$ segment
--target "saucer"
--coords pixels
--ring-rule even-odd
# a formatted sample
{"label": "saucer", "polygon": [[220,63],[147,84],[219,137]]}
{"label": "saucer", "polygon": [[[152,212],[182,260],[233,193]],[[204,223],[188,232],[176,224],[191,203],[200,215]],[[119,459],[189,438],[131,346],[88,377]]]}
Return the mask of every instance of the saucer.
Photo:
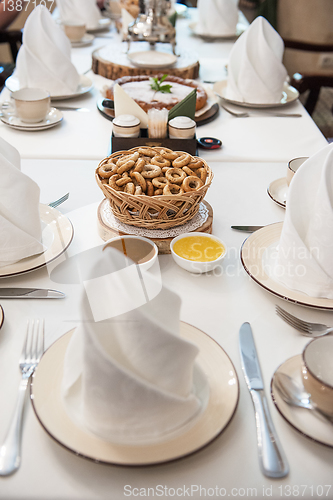
{"label": "saucer", "polygon": [[2,307],[0,304],[0,328],[2,327],[4,319],[4,312]]}
{"label": "saucer", "polygon": [[270,184],[267,190],[268,194],[273,201],[277,204],[283,208],[286,208],[286,201],[288,189],[288,185],[286,179],[287,178],[279,178],[281,179],[277,179],[271,183]]}
{"label": "saucer", "polygon": [[99,19],[98,24],[95,26],[86,30],[88,34],[89,33],[96,33],[108,30],[110,27],[112,22],[110,18],[102,17],[104,18]]}
{"label": "saucer", "polygon": [[277,409],[284,419],[295,429],[303,435],[314,441],[327,446],[333,448],[333,425],[317,416],[314,412],[305,409],[292,406],[284,402],[277,389],[275,383],[275,378],[277,373],[285,373],[302,385],[301,371],[302,361],[302,355],[297,355],[291,358],[290,358],[278,367],[273,376],[271,382],[271,395],[274,403]]}
{"label": "saucer", "polygon": [[164,52],[155,51],[149,50],[151,51],[142,51],[134,52],[127,54],[127,57],[134,66],[145,68],[150,68],[154,69],[165,68],[173,66],[177,61],[177,56],[173,54]]}
{"label": "saucer", "polygon": [[161,442],[134,444],[124,444],[105,441],[87,430],[79,426],[70,417],[65,409],[61,391],[63,372],[63,364],[68,344],[74,330],[67,333],[50,346],[44,354],[34,374],[31,386],[31,399],[36,416],[45,430],[54,440],[77,456],[84,457],[98,463],[132,466],[144,466],[172,461],[194,453],[210,443],[224,431],[235,414],[239,398],[239,384],[236,371],[230,359],[221,346],[205,333],[186,323],[181,322],[180,327],[181,337],[197,345],[199,349],[197,363],[206,376],[209,387],[208,400],[203,410],[190,427],[185,426],[182,432],[174,436],[170,436]]}
{"label": "saucer", "polygon": [[51,108],[45,119],[43,121],[36,123],[28,123],[21,121],[21,119],[15,116],[5,117],[1,117],[1,121],[12,128],[17,130],[28,131],[39,131],[54,127],[63,120],[62,112],[55,108]]}
{"label": "saucer", "polygon": [[95,37],[91,34],[87,33],[82,37],[82,39],[78,41],[71,41],[71,45],[73,48],[77,48],[86,46],[90,45],[93,41]]}

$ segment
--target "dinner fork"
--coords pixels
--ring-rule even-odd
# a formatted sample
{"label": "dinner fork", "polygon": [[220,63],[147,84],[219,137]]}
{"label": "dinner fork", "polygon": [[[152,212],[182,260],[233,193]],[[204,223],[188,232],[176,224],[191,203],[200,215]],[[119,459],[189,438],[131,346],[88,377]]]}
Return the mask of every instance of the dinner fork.
{"label": "dinner fork", "polygon": [[288,324],[302,333],[302,335],[313,338],[323,336],[333,332],[333,327],[328,327],[327,325],[309,322],[300,319],[292,315],[283,309],[279,306],[276,306],[276,313]]}
{"label": "dinner fork", "polygon": [[48,206],[55,208],[64,202],[69,198],[69,193],[67,193],[60,198],[59,199],[49,203]]}
{"label": "dinner fork", "polygon": [[265,110],[263,114],[251,114],[247,112],[237,112],[230,109],[220,102],[221,107],[226,111],[232,115],[239,118],[248,117],[255,117],[253,116],[260,117],[264,116],[285,117],[302,117],[302,114],[296,113],[279,113],[272,111],[266,111]]}
{"label": "dinner fork", "polygon": [[0,476],[7,476],[14,472],[19,468],[21,460],[21,447],[22,421],[26,392],[29,380],[36,368],[44,351],[44,319],[28,320],[27,327],[27,331],[21,356],[19,361],[19,365],[22,375],[20,384],[18,397],[12,419],[4,441],[0,449]]}

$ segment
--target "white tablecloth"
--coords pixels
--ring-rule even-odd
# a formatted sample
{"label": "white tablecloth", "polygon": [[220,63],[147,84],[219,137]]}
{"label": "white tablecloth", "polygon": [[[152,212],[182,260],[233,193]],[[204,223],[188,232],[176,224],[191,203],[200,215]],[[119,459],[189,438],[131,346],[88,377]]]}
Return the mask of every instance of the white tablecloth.
{"label": "white tablecloth", "polygon": [[[285,212],[268,197],[266,190],[269,183],[285,175],[285,163],[216,162],[213,166],[215,177],[206,199],[214,208],[213,234],[220,236],[227,245],[228,253],[223,265],[223,274],[195,276],[178,267],[169,255],[159,256],[159,263],[164,284],[176,289],[182,299],[181,319],[201,329],[215,339],[227,352],[235,366],[240,381],[240,398],[237,410],[230,424],[214,442],[194,455],[177,462],[154,467],[132,468],[99,465],[75,456],[52,440],[37,421],[30,404],[27,408],[23,434],[22,463],[19,471],[10,477],[0,479],[0,497],[5,499],[62,500],[123,499],[129,491],[139,492],[133,488],[147,488],[156,488],[159,484],[168,491],[163,497],[171,496],[173,489],[193,487],[193,498],[208,498],[216,487],[228,496],[236,498],[287,498],[290,491],[305,491],[304,499],[316,498],[317,487],[324,486],[325,498],[333,499],[333,489],[325,486],[332,484],[333,453],[331,449],[313,442],[299,434],[276,411],[269,394],[270,381],[275,369],[288,358],[301,352],[308,340],[280,320],[275,314],[274,307],[276,303],[305,318],[332,324],[332,313],[300,308],[277,299],[257,286],[242,269],[239,257],[240,247],[246,235],[229,229],[232,224],[264,224],[283,220]],[[28,317],[44,317],[46,321],[46,346],[77,324],[79,292],[78,285],[57,285],[50,280],[46,268],[36,272],[11,279],[1,280],[0,286],[25,286],[56,287],[67,293],[67,298],[60,301],[33,301],[1,300],[5,313],[5,321],[0,333],[0,396],[1,400],[0,443],[3,438],[14,407],[19,381],[18,361],[25,332],[25,322]],[[70,218],[75,228],[74,240],[68,251],[69,256],[101,243],[97,230],[96,209],[103,196],[94,181],[95,161],[24,160],[23,171],[35,179],[41,187],[41,201],[46,203],[70,190],[70,199],[58,208]],[[282,480],[267,479],[259,472],[253,407],[241,370],[238,342],[239,327],[245,321],[249,321],[253,329],[262,368],[267,396],[273,420],[290,465],[290,475]]]}

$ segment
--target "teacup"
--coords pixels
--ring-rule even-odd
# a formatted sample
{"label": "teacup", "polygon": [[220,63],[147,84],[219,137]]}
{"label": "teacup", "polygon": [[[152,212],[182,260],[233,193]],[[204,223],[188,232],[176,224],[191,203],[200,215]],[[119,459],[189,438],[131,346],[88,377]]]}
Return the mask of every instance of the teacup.
{"label": "teacup", "polygon": [[140,131],[140,120],[133,115],[125,114],[124,115],[120,115],[113,120],[113,133],[115,137],[121,137],[134,138],[139,137]]}
{"label": "teacup", "polygon": [[23,89],[13,92],[11,96],[15,104],[15,111],[16,115],[22,122],[31,123],[37,123],[43,121],[50,111],[50,103],[51,101],[49,92],[42,89],[34,88],[23,88]]}
{"label": "teacup", "polygon": [[84,36],[86,32],[86,25],[79,22],[72,22],[68,21],[63,23],[64,29],[66,35],[71,41],[72,42],[77,42],[81,41]]}
{"label": "teacup", "polygon": [[298,169],[308,158],[309,157],[300,157],[292,159],[288,162],[288,166],[287,171],[286,178],[288,186],[289,186],[292,179],[294,175]]}
{"label": "teacup", "polygon": [[302,367],[302,372],[303,384],[306,391],[311,395],[311,399],[318,408],[333,417],[333,365],[332,361],[333,353],[333,336],[323,336],[315,339],[305,346],[302,355],[303,362]]}
{"label": "teacup", "polygon": [[196,122],[190,118],[186,116],[177,116],[169,121],[168,127],[169,133],[169,137],[173,139],[179,138],[184,139],[190,139],[194,138],[196,127]]}

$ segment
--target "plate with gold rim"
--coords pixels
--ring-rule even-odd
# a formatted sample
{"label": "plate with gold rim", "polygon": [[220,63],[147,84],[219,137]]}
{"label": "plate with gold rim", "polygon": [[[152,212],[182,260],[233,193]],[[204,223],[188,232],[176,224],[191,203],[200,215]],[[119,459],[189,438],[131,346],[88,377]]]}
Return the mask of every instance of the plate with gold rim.
{"label": "plate with gold rim", "polygon": [[21,260],[12,264],[0,268],[0,278],[6,278],[22,274],[36,270],[45,266],[63,254],[70,244],[73,238],[74,231],[71,223],[67,217],[57,210],[46,205],[40,204],[39,208],[42,225],[42,242],[46,248],[44,252]]}
{"label": "plate with gold rim", "polygon": [[269,262],[269,254],[276,252],[282,230],[283,222],[267,225],[251,234],[243,243],[240,254],[242,264],[245,270],[254,281],[265,290],[280,298],[299,305],[319,309],[333,311],[333,299],[312,297],[296,290],[292,290],[288,288],[281,283],[274,280],[267,272],[267,262]]}
{"label": "plate with gold rim", "polygon": [[213,85],[213,89],[216,95],[226,102],[237,105],[243,107],[251,108],[255,109],[276,108],[284,106],[292,103],[296,101],[299,96],[299,92],[293,87],[286,82],[284,83],[281,98],[279,102],[273,103],[252,103],[240,101],[233,100],[226,97],[227,80],[224,80],[217,82]]}
{"label": "plate with gold rim", "polygon": [[333,448],[333,425],[330,423],[318,417],[315,413],[305,409],[289,405],[281,397],[275,383],[277,373],[284,373],[302,385],[301,373],[302,357],[300,354],[288,359],[278,367],[273,376],[271,382],[271,396],[277,409],[282,416],[290,425],[304,436],[314,441],[329,447]]}
{"label": "plate with gold rim", "polygon": [[68,415],[63,402],[61,392],[64,359],[67,347],[74,330],[67,333],[58,339],[44,354],[34,374],[31,386],[31,397],[34,410],[39,421],[45,430],[56,442],[77,455],[100,463],[127,466],[143,466],[173,461],[194,453],[206,446],[216,438],[225,430],[235,413],[239,398],[239,383],[236,371],[230,359],[224,350],[209,336],[200,330],[186,323],[181,323],[181,336],[197,345],[199,352],[197,359],[197,363],[206,376],[209,387],[208,399],[204,409],[194,421],[191,426],[185,426],[183,432],[167,437],[162,442],[147,443],[131,445],[108,442],[102,439],[81,427]]}

